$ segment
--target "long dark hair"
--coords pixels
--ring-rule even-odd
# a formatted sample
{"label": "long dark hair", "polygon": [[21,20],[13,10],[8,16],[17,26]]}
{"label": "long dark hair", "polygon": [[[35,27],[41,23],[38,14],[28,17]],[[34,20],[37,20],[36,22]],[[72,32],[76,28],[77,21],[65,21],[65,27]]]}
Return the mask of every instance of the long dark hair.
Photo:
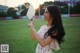
{"label": "long dark hair", "polygon": [[65,34],[64,29],[62,23],[62,19],[61,18],[59,6],[55,5],[50,5],[52,6],[48,6],[47,9],[48,10],[50,14],[52,19],[51,28],[46,32],[44,36],[45,38],[50,35],[50,37],[57,40],[60,45],[63,41],[65,39],[63,38]]}

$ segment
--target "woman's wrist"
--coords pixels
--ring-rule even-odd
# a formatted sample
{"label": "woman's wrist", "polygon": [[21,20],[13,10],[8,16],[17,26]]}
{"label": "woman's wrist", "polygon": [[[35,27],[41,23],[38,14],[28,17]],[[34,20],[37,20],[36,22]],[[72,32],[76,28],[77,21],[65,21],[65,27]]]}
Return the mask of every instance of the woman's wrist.
{"label": "woman's wrist", "polygon": [[28,27],[32,29],[35,27],[33,26]]}

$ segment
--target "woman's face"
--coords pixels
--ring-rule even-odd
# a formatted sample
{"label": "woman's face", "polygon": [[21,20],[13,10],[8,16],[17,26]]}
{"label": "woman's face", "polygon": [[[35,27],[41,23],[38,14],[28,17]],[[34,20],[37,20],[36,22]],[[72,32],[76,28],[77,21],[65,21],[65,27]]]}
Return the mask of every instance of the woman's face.
{"label": "woman's face", "polygon": [[44,14],[44,20],[47,21],[51,21],[51,17],[49,12],[46,7]]}

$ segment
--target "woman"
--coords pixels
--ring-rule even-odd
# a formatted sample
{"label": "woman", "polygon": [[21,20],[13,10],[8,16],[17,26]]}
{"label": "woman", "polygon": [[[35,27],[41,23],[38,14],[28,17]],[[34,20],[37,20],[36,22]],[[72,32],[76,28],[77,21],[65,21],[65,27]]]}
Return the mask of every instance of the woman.
{"label": "woman", "polygon": [[59,7],[55,5],[53,6],[49,6],[45,9],[44,16],[44,20],[47,21],[47,25],[45,25],[41,26],[41,27],[37,33],[33,25],[33,21],[30,22],[29,25],[30,30],[32,34],[32,38],[37,40],[39,42],[36,48],[36,49],[35,53],[53,53],[51,49],[54,48],[52,49],[59,50],[60,49],[59,46],[63,41],[63,38],[65,34],[64,29],[62,23],[60,12]]}

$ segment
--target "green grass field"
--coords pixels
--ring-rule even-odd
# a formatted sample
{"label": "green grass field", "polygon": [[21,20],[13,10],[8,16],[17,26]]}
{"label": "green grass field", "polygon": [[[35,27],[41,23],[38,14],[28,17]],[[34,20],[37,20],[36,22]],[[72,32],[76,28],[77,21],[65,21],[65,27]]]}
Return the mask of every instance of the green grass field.
{"label": "green grass field", "polygon": [[[37,41],[33,41],[31,38],[30,32],[28,26],[27,27],[28,23],[28,20],[26,19],[17,19],[15,20],[0,20],[0,44],[9,44],[10,48],[10,52],[8,53],[35,53],[35,49],[37,44]],[[60,45],[60,48],[62,48],[58,51],[53,50],[54,52],[55,53],[80,53],[80,18],[78,17],[73,17],[69,18],[62,18],[64,27],[66,33],[65,38],[65,42]],[[42,19],[36,19],[35,22],[35,27],[37,31],[41,25],[46,24],[46,22]]]}

